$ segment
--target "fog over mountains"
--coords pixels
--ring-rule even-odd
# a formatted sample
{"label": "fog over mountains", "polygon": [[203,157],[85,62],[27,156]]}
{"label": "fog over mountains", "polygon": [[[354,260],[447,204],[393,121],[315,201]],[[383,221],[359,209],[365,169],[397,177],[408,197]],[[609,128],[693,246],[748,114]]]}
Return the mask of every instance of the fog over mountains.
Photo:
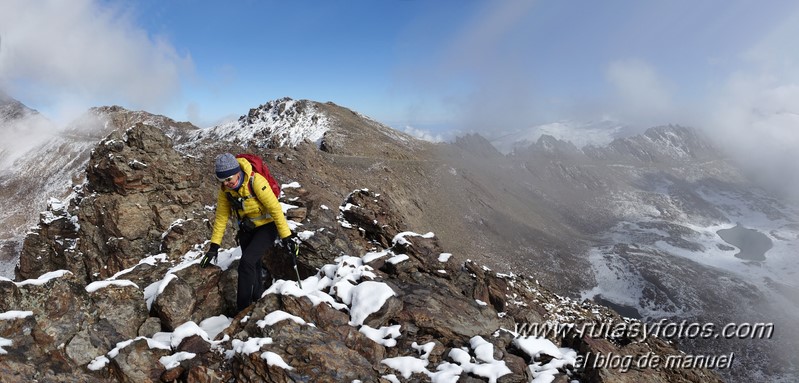
{"label": "fog over mountains", "polygon": [[53,125],[45,117],[40,115],[37,111],[29,108],[20,102],[10,97],[0,90],[0,124],[5,138],[0,143],[0,170],[9,167],[14,160],[51,135],[55,129]]}
{"label": "fog over mountains", "polygon": [[[3,197],[0,211],[2,275],[11,279],[29,227],[36,224],[50,197],[67,202],[76,193],[72,186],[84,184],[91,151],[108,134],[143,122],[166,132],[179,152],[197,160],[193,165],[211,169],[212,158],[221,151],[255,151],[267,158],[281,181],[297,181],[312,194],[319,205],[336,206],[353,190],[364,188],[390,196],[403,223],[413,231],[431,230],[457,263],[472,259],[499,272],[530,275],[558,294],[580,300],[590,300],[611,307],[624,316],[652,323],[659,320],[725,323],[773,323],[779,336],[769,340],[685,339],[676,341],[685,353],[713,355],[736,353],[733,369],[717,371],[728,381],[793,381],[797,361],[791,349],[798,339],[787,333],[799,319],[799,289],[794,282],[799,266],[795,259],[799,242],[799,208],[751,182],[747,174],[701,130],[679,126],[658,126],[639,132],[614,121],[602,121],[584,126],[565,122],[539,126],[532,130],[492,138],[469,134],[449,143],[432,143],[419,140],[336,104],[284,98],[255,107],[236,121],[205,129],[152,114],[115,107],[95,107],[70,125],[31,147],[20,144],[3,147],[0,159],[5,164],[0,175]],[[41,130],[47,119],[7,96],[0,98],[0,128],[4,137],[21,137]],[[213,187],[189,191],[212,205]],[[585,140],[572,142],[556,138],[556,133],[579,132]],[[277,154],[296,147],[290,156]]]}
{"label": "fog over mountains", "polygon": [[516,131],[505,131],[485,136],[497,150],[507,155],[516,149],[522,150],[535,143],[541,136],[546,135],[565,141],[569,141],[579,148],[590,145],[597,146],[605,146],[617,138],[629,137],[641,132],[630,126],[611,119],[598,120],[585,123],[567,120],[533,126],[528,128]]}

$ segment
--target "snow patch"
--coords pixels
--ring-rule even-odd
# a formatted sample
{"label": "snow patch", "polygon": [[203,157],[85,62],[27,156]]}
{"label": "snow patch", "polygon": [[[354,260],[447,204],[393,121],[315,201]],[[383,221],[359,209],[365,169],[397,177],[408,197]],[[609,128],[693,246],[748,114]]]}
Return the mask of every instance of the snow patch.
{"label": "snow patch", "polygon": [[269,366],[276,366],[286,370],[292,370],[294,369],[284,361],[281,356],[271,351],[267,351],[261,354],[261,358],[265,360]]}
{"label": "snow patch", "polygon": [[138,285],[133,282],[129,280],[108,280],[106,281],[99,281],[93,282],[86,286],[85,289],[88,293],[92,293],[100,289],[105,288],[111,286],[116,286],[120,287],[131,286],[138,289]]}
{"label": "snow patch", "polygon": [[15,284],[20,287],[27,285],[43,285],[47,283],[53,279],[60,278],[67,274],[73,274],[69,271],[65,270],[58,270],[43,274],[39,278],[35,279],[29,279]]}
{"label": "snow patch", "polygon": [[277,310],[272,312],[271,312],[264,317],[264,319],[260,320],[256,323],[258,327],[263,328],[266,326],[271,326],[281,321],[285,320],[289,320],[301,325],[305,325],[307,323],[301,318],[288,313],[281,310]]}

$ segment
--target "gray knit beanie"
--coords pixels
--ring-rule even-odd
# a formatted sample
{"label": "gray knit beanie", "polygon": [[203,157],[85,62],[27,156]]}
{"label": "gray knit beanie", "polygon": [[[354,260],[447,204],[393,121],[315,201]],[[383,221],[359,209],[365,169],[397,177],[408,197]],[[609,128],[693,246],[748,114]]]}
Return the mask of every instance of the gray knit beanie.
{"label": "gray knit beanie", "polygon": [[231,176],[235,174],[241,170],[239,162],[236,160],[235,156],[229,153],[224,153],[217,156],[215,160],[215,171],[217,179],[223,179]]}

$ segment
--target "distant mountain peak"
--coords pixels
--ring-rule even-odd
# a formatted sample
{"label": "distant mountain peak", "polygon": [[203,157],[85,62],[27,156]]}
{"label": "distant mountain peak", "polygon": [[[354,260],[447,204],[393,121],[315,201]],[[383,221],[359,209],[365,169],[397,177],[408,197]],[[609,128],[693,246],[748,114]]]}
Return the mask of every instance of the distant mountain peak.
{"label": "distant mountain peak", "polygon": [[540,148],[552,152],[558,149],[568,148],[571,151],[575,151],[579,150],[571,141],[563,140],[557,138],[548,134],[544,134],[540,136],[535,145]]}
{"label": "distant mountain peak", "polygon": [[709,157],[718,157],[719,153],[699,131],[693,128],[676,125],[665,125],[647,129],[643,134],[630,137],[617,139],[610,143],[607,148],[591,151],[595,153],[604,151],[603,157],[617,155],[636,158],[645,162],[657,162],[666,160],[675,161],[685,161]]}
{"label": "distant mountain peak", "polygon": [[189,122],[179,122],[165,116],[153,114],[145,111],[133,111],[117,105],[93,107],[70,124],[66,129],[68,133],[92,137],[96,139],[104,137],[112,131],[119,129],[127,129],[138,123],[143,123],[157,127],[165,132],[171,138],[176,141],[180,141],[187,136],[189,132],[199,129]]}
{"label": "distant mountain peak", "polygon": [[484,157],[500,157],[502,155],[487,139],[480,135],[475,133],[457,137],[454,143],[454,145],[473,154]]}
{"label": "distant mountain peak", "polygon": [[246,146],[252,143],[256,146],[279,147],[285,146],[294,147],[305,140],[319,142],[324,135],[329,129],[329,119],[318,103],[307,100],[295,100],[288,97],[270,101],[255,108],[250,109],[248,113],[237,120],[199,131],[195,133],[196,138],[201,139],[205,138],[236,143]]}
{"label": "distant mountain peak", "polygon": [[500,152],[507,154],[517,149],[526,148],[538,141],[541,136],[548,135],[563,141],[568,141],[574,144],[578,149],[590,145],[601,146],[610,143],[613,139],[634,134],[634,129],[630,126],[621,122],[610,119],[603,119],[596,121],[584,121],[564,120],[531,126],[526,128],[510,132],[503,132],[495,135],[489,139]]}
{"label": "distant mountain peak", "polygon": [[33,115],[38,115],[38,111],[35,110],[28,107],[21,102],[0,91],[0,124],[7,123]]}
{"label": "distant mountain peak", "polygon": [[7,139],[0,142],[0,171],[4,170],[29,149],[35,146],[38,142],[51,136],[53,131],[52,123],[37,111],[28,107],[21,102],[5,94],[0,92],[0,133],[5,137],[13,137],[14,140]]}
{"label": "distant mountain peak", "polygon": [[355,111],[330,102],[324,103],[308,100],[297,100],[287,97],[270,101],[255,108],[250,109],[248,113],[237,120],[194,132],[190,138],[195,141],[212,142],[223,142],[244,147],[266,148],[295,147],[306,141],[315,145],[320,150],[341,155],[360,156],[369,156],[376,155],[386,158],[406,158],[411,152],[425,145],[421,141],[407,134],[395,130]]}

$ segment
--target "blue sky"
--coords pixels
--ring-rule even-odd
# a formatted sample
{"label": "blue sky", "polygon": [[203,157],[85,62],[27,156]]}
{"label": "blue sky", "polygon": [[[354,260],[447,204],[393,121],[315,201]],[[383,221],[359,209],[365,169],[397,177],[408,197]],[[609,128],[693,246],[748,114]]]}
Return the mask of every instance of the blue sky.
{"label": "blue sky", "polygon": [[90,106],[116,104],[190,121],[202,127],[245,114],[248,109],[279,97],[332,101],[402,130],[411,127],[435,132],[505,130],[565,119],[588,121],[609,118],[646,127],[670,122],[708,126],[738,124],[737,130],[747,131],[754,122],[751,114],[776,101],[783,110],[796,111],[797,49],[791,38],[799,33],[799,3],[791,1],[531,1],[509,0],[232,1],[222,2],[187,0],[156,1],[80,0],[4,0],[0,8],[0,87],[14,97],[54,118],[63,119]]}

